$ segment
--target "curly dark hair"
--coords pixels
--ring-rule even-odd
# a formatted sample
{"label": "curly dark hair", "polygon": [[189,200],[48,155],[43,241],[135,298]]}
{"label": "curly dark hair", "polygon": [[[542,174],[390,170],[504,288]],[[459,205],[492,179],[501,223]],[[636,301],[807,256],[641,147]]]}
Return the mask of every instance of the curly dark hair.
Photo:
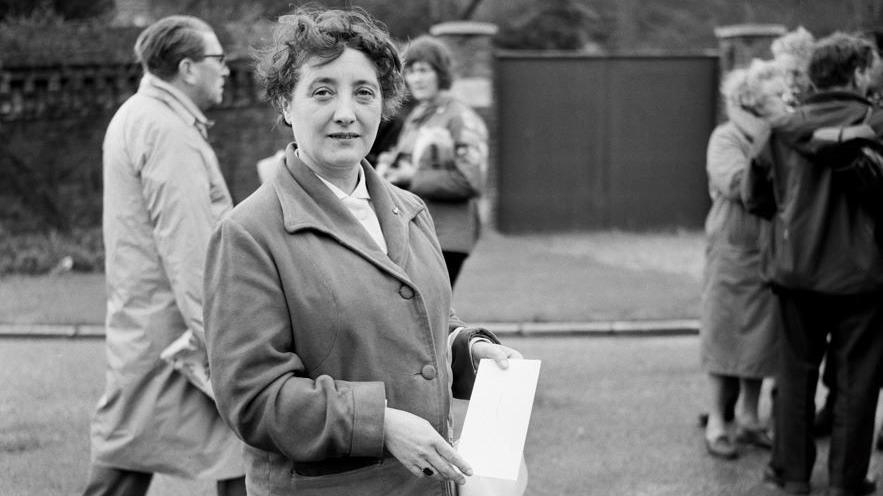
{"label": "curly dark hair", "polygon": [[823,90],[834,87],[847,85],[851,82],[856,70],[865,70],[871,67],[874,62],[875,49],[872,43],[859,37],[840,32],[837,32],[817,42],[812,54],[808,69],[809,78],[818,90]]}
{"label": "curly dark hair", "polygon": [[327,63],[337,59],[347,47],[365,54],[376,65],[383,103],[382,113],[384,120],[393,117],[398,109],[404,94],[404,82],[402,74],[402,64],[397,50],[384,25],[362,9],[356,7],[350,10],[324,9],[311,6],[297,9],[291,14],[280,17],[274,33],[274,42],[267,48],[258,52],[256,72],[259,80],[264,86],[267,98],[280,113],[288,103],[300,77],[300,68],[309,60],[316,57]]}
{"label": "curly dark hair", "polygon": [[437,75],[439,88],[444,90],[451,88],[454,78],[452,57],[450,51],[444,43],[433,37],[428,35],[422,35],[410,42],[403,54],[404,64],[406,68],[417,62],[424,62],[429,64],[433,68]]}

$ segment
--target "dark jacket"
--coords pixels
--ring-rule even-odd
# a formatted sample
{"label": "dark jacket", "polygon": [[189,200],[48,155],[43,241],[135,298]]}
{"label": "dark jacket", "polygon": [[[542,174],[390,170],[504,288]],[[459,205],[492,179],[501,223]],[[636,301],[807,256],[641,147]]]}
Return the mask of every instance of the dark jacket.
{"label": "dark jacket", "polygon": [[221,416],[249,446],[246,452],[249,495],[448,495],[448,486],[431,478],[416,478],[384,449],[384,406],[404,410],[426,419],[445,439],[452,440],[450,409],[452,396],[469,397],[474,376],[467,345],[471,332],[461,332],[449,345],[449,333],[463,323],[450,311],[451,289],[431,218],[420,199],[385,182],[363,161],[366,183],[388,246],[388,255],[382,252],[357,220],[312,171],[288,147],[285,166],[225,218],[210,242],[206,273],[206,335],[213,383]]}
{"label": "dark jacket", "polygon": [[[843,164],[831,159],[831,154],[812,139],[813,132],[820,127],[852,125],[864,121],[871,102],[853,93],[830,91],[811,96],[796,111],[774,124],[769,141],[749,167],[743,186],[743,199],[748,210],[771,220],[770,231],[764,251],[763,270],[765,279],[779,287],[833,294],[855,294],[883,289],[883,256],[874,238],[874,221],[868,211],[838,183],[833,168]],[[883,113],[878,110],[872,114],[869,124],[878,132],[878,136],[883,135]]]}

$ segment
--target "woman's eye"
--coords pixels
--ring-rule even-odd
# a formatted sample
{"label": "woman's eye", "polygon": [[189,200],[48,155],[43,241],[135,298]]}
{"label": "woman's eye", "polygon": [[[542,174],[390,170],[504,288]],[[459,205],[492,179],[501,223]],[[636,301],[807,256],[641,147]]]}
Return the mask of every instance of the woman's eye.
{"label": "woman's eye", "polygon": [[327,98],[331,97],[334,93],[328,88],[323,88],[318,88],[313,92],[313,96],[319,98]]}
{"label": "woman's eye", "polygon": [[356,93],[357,97],[363,100],[369,100],[375,97],[376,93],[373,89],[365,87],[366,88],[361,88],[357,89]]}

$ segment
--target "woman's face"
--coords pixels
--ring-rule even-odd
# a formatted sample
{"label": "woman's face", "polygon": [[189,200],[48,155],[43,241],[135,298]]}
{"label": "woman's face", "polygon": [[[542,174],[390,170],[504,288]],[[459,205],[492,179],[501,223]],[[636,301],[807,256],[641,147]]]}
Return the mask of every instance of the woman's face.
{"label": "woman's face", "polygon": [[424,101],[433,99],[438,93],[440,89],[438,79],[438,75],[430,63],[422,61],[418,61],[407,66],[404,70],[404,78],[413,97],[419,101]]}
{"label": "woman's face", "polygon": [[762,86],[763,102],[757,110],[762,117],[771,119],[779,117],[789,112],[790,108],[788,104],[790,97],[790,89],[787,83],[784,79],[772,79],[774,80],[765,81]]}
{"label": "woman's face", "polygon": [[319,58],[312,58],[299,69],[300,78],[283,112],[285,118],[291,125],[301,159],[310,166],[328,169],[344,169],[356,167],[369,151],[374,141],[381,120],[382,106],[382,95],[375,65],[364,53],[347,47],[338,58],[322,65]]}

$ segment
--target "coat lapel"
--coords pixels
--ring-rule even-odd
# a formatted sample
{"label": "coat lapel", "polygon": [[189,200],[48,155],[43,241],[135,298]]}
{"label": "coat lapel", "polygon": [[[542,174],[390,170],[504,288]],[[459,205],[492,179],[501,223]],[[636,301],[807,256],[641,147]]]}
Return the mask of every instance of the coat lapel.
{"label": "coat lapel", "polygon": [[406,282],[410,280],[402,268],[408,253],[408,226],[419,211],[416,204],[409,204],[394,197],[386,183],[374,172],[372,167],[363,161],[361,165],[366,178],[366,184],[387,244],[388,256],[381,251],[365,229],[343,204],[295,154],[293,144],[286,149],[285,164],[274,178],[274,186],[282,208],[284,227],[288,233],[293,234],[306,230],[320,231],[374,264]]}

